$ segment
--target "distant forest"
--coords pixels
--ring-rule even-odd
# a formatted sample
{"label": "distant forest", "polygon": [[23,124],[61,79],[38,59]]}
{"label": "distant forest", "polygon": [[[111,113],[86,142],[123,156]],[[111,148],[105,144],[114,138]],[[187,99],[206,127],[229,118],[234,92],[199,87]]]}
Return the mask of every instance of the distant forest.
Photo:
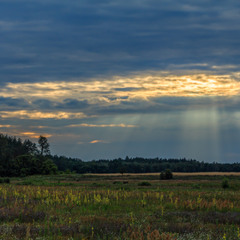
{"label": "distant forest", "polygon": [[137,157],[131,158],[127,157],[124,159],[120,158],[111,160],[93,160],[88,162],[84,162],[78,159],[69,158],[62,156],[56,156],[50,156],[54,163],[58,166],[58,170],[63,171],[69,171],[79,173],[147,173],[160,172],[169,169],[174,172],[240,172],[240,163],[218,163],[214,162],[212,163],[200,162],[196,160],[179,159],[152,158],[145,158]]}
{"label": "distant forest", "polygon": [[120,158],[111,160],[94,160],[87,162],[80,160],[82,159],[71,158],[63,156],[51,155],[50,150],[50,146],[46,137],[40,136],[37,144],[30,141],[6,135],[0,134],[0,176],[3,177],[23,176],[39,174],[46,174],[69,173],[73,172],[82,174],[83,173],[143,173],[160,172],[169,169],[174,172],[240,172],[240,163],[222,163],[212,162],[214,163],[201,162],[192,159],[188,160],[184,158],[180,159],[150,158],[143,158],[139,157],[131,158],[127,157],[124,159]]}

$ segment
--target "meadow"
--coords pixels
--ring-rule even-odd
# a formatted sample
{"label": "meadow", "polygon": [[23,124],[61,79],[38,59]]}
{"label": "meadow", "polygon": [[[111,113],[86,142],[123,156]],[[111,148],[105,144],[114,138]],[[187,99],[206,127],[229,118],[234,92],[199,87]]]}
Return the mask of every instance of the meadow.
{"label": "meadow", "polygon": [[173,180],[159,180],[159,174],[106,174],[102,175],[84,174],[66,174],[47,176],[34,176],[22,178],[13,178],[0,184],[0,239],[83,239],[140,240],[177,240],[203,239],[207,240],[218,239],[240,239],[240,174],[227,174],[229,187],[222,188],[223,175],[216,173],[204,174],[174,174]]}

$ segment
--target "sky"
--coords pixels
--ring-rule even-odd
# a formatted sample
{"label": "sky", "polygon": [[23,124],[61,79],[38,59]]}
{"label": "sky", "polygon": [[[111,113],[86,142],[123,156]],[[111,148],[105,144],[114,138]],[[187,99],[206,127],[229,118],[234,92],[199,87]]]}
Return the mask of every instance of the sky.
{"label": "sky", "polygon": [[0,132],[36,142],[39,135],[47,136],[50,145],[51,153],[85,160],[136,157],[185,158],[208,162],[240,162],[240,2],[235,0],[194,0],[80,0],[0,0]]}

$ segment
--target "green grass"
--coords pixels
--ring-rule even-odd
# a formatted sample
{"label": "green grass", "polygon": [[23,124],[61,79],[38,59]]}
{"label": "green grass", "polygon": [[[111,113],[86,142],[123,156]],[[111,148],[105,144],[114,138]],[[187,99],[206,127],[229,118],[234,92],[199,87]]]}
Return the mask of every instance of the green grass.
{"label": "green grass", "polygon": [[179,176],[171,180],[159,180],[159,176],[147,175],[122,175],[117,176],[109,175],[99,176],[91,175],[66,174],[50,176],[34,176],[22,178],[10,178],[10,184],[0,184],[0,239],[120,239],[166,240],[177,239],[227,239],[232,240],[240,239],[240,180],[238,176],[228,177],[229,188],[223,189],[222,184],[223,176],[184,176]]}

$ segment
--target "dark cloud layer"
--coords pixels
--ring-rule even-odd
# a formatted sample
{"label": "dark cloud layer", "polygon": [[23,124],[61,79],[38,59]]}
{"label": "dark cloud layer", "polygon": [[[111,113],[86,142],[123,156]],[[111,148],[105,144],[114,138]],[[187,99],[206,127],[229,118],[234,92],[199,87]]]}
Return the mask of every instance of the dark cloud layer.
{"label": "dark cloud layer", "polygon": [[31,107],[31,108],[45,110],[59,110],[57,109],[80,110],[85,108],[89,105],[87,101],[88,100],[79,101],[75,99],[65,99],[61,102],[56,102],[45,99],[39,99],[34,101]]}
{"label": "dark cloud layer", "polygon": [[211,65],[234,64],[240,61],[239,42],[240,33],[239,20],[239,3],[235,1],[180,1],[173,0],[169,1],[84,1],[26,1],[14,0],[12,1],[1,1],[0,16],[0,49],[1,53],[0,62],[1,69],[0,74],[1,81],[39,81],[48,79],[55,80],[78,77],[82,78],[100,75],[124,74],[132,71],[164,69],[173,64],[206,63]]}
{"label": "dark cloud layer", "polygon": [[28,102],[24,99],[22,97],[22,99],[7,97],[8,98],[3,97],[0,97],[0,110],[6,110],[13,109],[13,110],[25,108],[29,108],[30,106]]}

